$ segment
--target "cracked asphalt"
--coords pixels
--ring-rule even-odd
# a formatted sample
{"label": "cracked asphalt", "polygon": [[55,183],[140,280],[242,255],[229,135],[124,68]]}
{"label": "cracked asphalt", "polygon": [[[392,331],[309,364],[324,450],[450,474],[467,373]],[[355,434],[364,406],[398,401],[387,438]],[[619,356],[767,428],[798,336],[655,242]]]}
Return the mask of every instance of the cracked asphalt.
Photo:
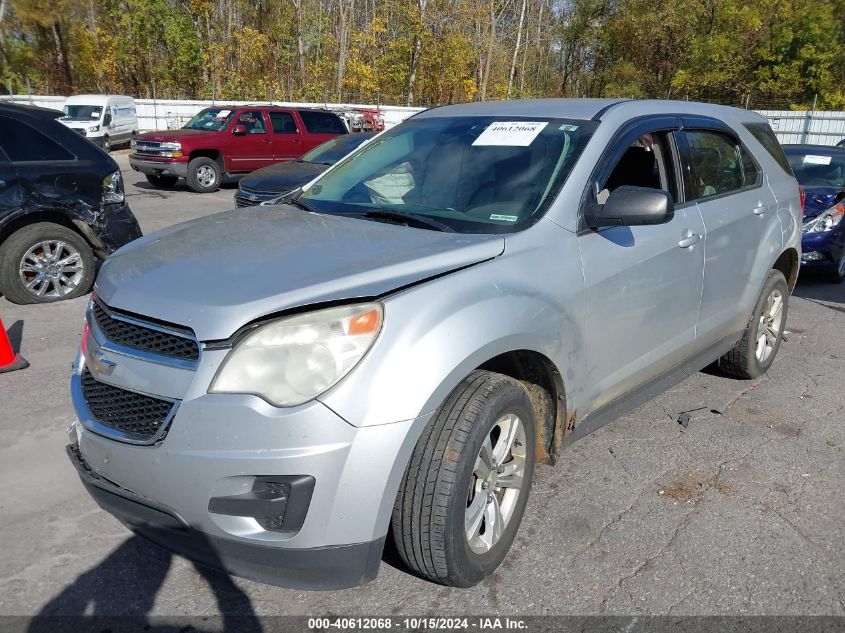
{"label": "cracked asphalt", "polygon": [[[47,306],[13,306],[0,297],[0,317],[32,367],[0,378],[0,615],[69,614],[215,615],[220,614],[375,614],[628,615],[845,615],[845,386],[845,287],[803,278],[790,304],[787,339],[768,375],[757,381],[736,381],[711,372],[698,373],[649,403],[566,449],[556,465],[537,468],[527,514],[512,551],[499,571],[474,590],[457,590],[430,584],[406,574],[387,558],[376,581],[360,588],[326,593],[285,590],[209,572],[133,537],[88,497],[64,454],[65,428],[73,420],[66,380],[81,333],[84,299]],[[181,188],[166,192],[150,190],[141,176],[125,170],[129,200],[146,232],[231,206],[233,188],[200,197]],[[675,420],[682,411],[691,411],[687,430]]]}

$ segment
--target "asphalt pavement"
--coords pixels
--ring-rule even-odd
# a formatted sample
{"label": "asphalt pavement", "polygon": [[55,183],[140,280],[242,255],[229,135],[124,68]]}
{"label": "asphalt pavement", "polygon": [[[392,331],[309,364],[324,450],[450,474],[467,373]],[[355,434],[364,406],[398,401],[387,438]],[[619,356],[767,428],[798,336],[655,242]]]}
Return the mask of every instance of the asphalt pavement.
{"label": "asphalt pavement", "polygon": [[[756,381],[738,381],[710,372],[698,373],[668,392],[565,450],[556,466],[538,466],[526,515],[513,549],[501,568],[483,584],[469,590],[441,587],[408,575],[389,556],[374,583],[346,591],[310,592],[281,589],[201,569],[135,537],[89,499],[65,455],[66,429],[73,417],[68,389],[69,369],[81,336],[85,298],[46,306],[15,306],[0,297],[0,316],[30,368],[0,376],[0,615],[68,614],[133,615],[301,614],[386,615],[396,614],[609,615],[669,614],[674,615],[845,615],[845,284],[836,286],[803,278],[790,304],[786,339],[769,374]],[[128,199],[145,232],[232,207],[233,186],[208,195],[193,194],[183,185],[168,191],[155,190],[128,167],[124,151],[116,156],[124,169]],[[684,411],[691,411],[686,430],[676,420]]]}

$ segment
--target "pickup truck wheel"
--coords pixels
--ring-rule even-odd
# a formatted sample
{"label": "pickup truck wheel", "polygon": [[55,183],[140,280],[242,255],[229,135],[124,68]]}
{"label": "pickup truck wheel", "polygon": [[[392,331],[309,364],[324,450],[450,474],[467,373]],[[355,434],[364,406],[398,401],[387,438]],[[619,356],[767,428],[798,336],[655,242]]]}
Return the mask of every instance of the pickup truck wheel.
{"label": "pickup truck wheel", "polygon": [[519,381],[497,373],[477,370],[473,372],[453,391],[426,428],[416,446],[400,487],[392,515],[392,534],[399,555],[409,568],[421,576],[444,585],[467,587],[475,585],[495,570],[506,556],[514,540],[525,510],[534,468],[535,418],[527,391]]}
{"label": "pickup truck wheel", "polygon": [[207,157],[197,157],[190,161],[187,172],[187,183],[190,189],[197,193],[208,193],[216,191],[219,187],[221,178],[220,167],[216,161]]}
{"label": "pickup truck wheel", "polygon": [[780,271],[772,270],[768,275],[753,312],[740,340],[733,349],[718,360],[720,369],[730,375],[744,379],[751,379],[759,377],[771,367],[780,345],[787,318],[789,291],[784,275]]}
{"label": "pickup truck wheel", "polygon": [[80,235],[61,225],[46,222],[29,225],[17,230],[0,247],[0,292],[12,303],[22,304],[45,303],[78,297],[88,292],[93,284],[95,275],[94,258],[91,248]]}
{"label": "pickup truck wheel", "polygon": [[158,188],[169,188],[175,185],[178,180],[178,176],[150,175],[145,175],[149,183]]}

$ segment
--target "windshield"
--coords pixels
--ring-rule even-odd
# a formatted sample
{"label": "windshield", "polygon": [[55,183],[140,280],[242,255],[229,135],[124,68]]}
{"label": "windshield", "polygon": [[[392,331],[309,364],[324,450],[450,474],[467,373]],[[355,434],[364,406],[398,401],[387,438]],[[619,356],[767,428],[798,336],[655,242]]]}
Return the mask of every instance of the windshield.
{"label": "windshield", "polygon": [[360,145],[365,141],[373,136],[372,134],[359,134],[345,134],[320,145],[303,155],[299,160],[303,162],[332,165],[338,161]]}
{"label": "windshield", "polygon": [[506,233],[520,230],[541,216],[562,186],[597,125],[591,121],[544,118],[521,119],[503,116],[499,117],[435,117],[410,120],[386,132],[335,167],[302,194],[300,200],[316,212],[384,216],[384,212],[407,214],[434,220],[429,228],[437,224],[461,233]]}
{"label": "windshield", "polygon": [[68,120],[83,120],[88,121],[95,120],[99,120],[102,112],[102,106],[88,105],[65,105],[63,109],[65,116],[61,118]]}
{"label": "windshield", "polygon": [[831,156],[829,152],[817,153],[810,151],[796,153],[791,151],[786,156],[800,185],[807,187],[827,187],[845,189],[845,151]]}
{"label": "windshield", "polygon": [[183,129],[188,129],[214,131],[218,131],[224,128],[232,118],[234,112],[230,109],[220,108],[206,108],[198,113],[183,126]]}

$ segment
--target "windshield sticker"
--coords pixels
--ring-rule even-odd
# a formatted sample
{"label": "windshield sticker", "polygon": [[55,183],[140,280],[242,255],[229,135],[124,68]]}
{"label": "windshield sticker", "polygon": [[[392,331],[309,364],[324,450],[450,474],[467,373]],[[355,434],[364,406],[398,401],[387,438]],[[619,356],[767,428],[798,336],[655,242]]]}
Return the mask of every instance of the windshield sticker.
{"label": "windshield sticker", "polygon": [[518,216],[497,214],[493,214],[489,216],[489,220],[494,220],[510,222],[514,222],[518,221]]}
{"label": "windshield sticker", "polygon": [[497,122],[493,123],[473,142],[472,146],[529,146],[542,130],[547,126],[549,122]]}
{"label": "windshield sticker", "polygon": [[228,117],[231,112],[230,110],[220,110],[215,117],[219,119]]}
{"label": "windshield sticker", "polygon": [[831,156],[809,155],[805,155],[803,158],[803,163],[807,164],[824,165],[829,165],[831,162]]}

